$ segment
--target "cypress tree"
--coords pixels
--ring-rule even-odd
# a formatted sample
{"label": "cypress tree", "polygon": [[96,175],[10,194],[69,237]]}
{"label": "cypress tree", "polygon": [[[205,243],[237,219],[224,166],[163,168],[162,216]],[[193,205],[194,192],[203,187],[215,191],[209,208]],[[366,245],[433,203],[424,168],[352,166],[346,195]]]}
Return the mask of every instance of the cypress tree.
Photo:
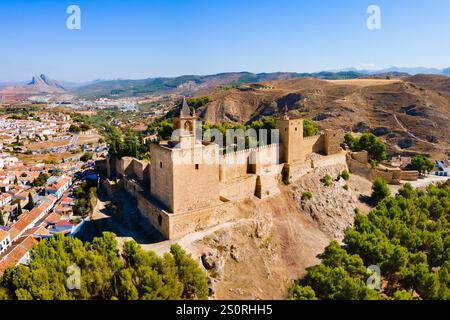
{"label": "cypress tree", "polygon": [[31,210],[35,207],[35,203],[31,194],[32,193],[28,193],[28,205],[27,203],[28,210]]}
{"label": "cypress tree", "polygon": [[1,209],[0,212],[0,226],[5,226],[5,222],[3,217],[3,213]]}
{"label": "cypress tree", "polygon": [[20,202],[19,202],[17,206],[17,217],[18,217],[23,213],[22,208]]}

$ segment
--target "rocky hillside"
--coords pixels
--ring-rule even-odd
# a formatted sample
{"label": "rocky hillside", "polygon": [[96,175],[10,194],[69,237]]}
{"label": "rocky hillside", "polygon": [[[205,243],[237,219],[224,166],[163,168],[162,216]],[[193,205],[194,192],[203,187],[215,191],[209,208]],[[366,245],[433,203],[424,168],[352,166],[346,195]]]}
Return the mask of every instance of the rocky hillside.
{"label": "rocky hillside", "polygon": [[[352,176],[347,191],[343,186],[347,183],[342,180],[334,181],[346,166],[334,166],[317,170],[303,177],[296,183],[283,189],[281,194],[266,200],[248,200],[235,204],[242,215],[240,220],[224,226],[189,245],[183,245],[201,261],[207,271],[215,299],[284,299],[291,281],[301,276],[306,268],[319,262],[317,256],[332,239],[341,240],[344,229],[353,222],[355,207],[365,207],[358,200],[361,193],[368,194],[370,187],[369,181]],[[319,180],[327,174],[331,175],[334,179],[332,186],[326,187]],[[314,196],[310,199],[302,199],[302,195],[307,190]]]}
{"label": "rocky hillside", "polygon": [[321,128],[341,128],[347,131],[364,132],[371,132],[388,142],[390,154],[426,153],[438,157],[450,151],[450,130],[448,125],[450,118],[450,78],[444,76],[426,75],[417,76],[394,79],[361,79],[329,81],[310,78],[263,82],[258,84],[246,85],[231,89],[219,88],[209,92],[212,101],[198,110],[198,114],[208,123],[218,123],[227,121],[247,123],[263,116],[276,116],[281,114],[287,102],[291,115],[315,119]]}

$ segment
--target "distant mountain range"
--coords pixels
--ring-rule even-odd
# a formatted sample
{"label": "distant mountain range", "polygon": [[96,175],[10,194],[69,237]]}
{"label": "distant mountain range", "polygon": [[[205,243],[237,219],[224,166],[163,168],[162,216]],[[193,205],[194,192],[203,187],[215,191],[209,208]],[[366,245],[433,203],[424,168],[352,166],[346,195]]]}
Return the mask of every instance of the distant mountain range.
{"label": "distant mountain range", "polygon": [[198,94],[209,91],[214,88],[222,86],[231,87],[249,83],[291,79],[296,78],[314,78],[326,80],[336,80],[353,79],[365,77],[405,77],[418,74],[428,74],[445,75],[450,76],[450,68],[444,69],[422,68],[424,67],[410,68],[405,68],[391,67],[391,68],[380,70],[359,70],[355,68],[349,68],[340,70],[309,73],[283,72],[265,73],[235,72],[201,76],[193,75],[186,75],[178,77],[168,78],[151,78],[140,80],[112,80],[100,81],[84,86],[79,87],[74,90],[76,94],[88,97],[121,96],[136,96],[154,94],[174,93],[181,94]]}
{"label": "distant mountain range", "polygon": [[419,67],[391,67],[386,69],[376,70],[365,70],[352,67],[351,68],[347,68],[331,71],[336,72],[351,71],[368,75],[388,73],[403,73],[411,75],[423,74],[440,75],[445,75],[450,76],[450,68],[442,69],[433,68]]}
{"label": "distant mountain range", "polygon": [[32,81],[25,84],[20,84],[6,87],[0,90],[0,95],[25,95],[42,94],[59,93],[63,93],[67,92],[66,88],[65,88],[56,81],[50,78],[43,74],[32,77]]}
{"label": "distant mountain range", "polygon": [[351,79],[362,75],[351,72],[336,72],[338,73],[323,72],[314,74],[282,72],[274,73],[263,73],[255,74],[247,72],[238,72],[234,73],[223,73],[212,75],[201,76],[193,75],[184,75],[179,77],[169,78],[151,78],[140,80],[117,80],[101,81],[85,86],[77,88],[75,91],[78,95],[92,97],[111,96],[136,96],[152,94],[176,93],[181,94],[190,94],[209,90],[219,86],[237,86],[242,84],[267,81],[282,80],[304,77],[315,77],[323,79]]}

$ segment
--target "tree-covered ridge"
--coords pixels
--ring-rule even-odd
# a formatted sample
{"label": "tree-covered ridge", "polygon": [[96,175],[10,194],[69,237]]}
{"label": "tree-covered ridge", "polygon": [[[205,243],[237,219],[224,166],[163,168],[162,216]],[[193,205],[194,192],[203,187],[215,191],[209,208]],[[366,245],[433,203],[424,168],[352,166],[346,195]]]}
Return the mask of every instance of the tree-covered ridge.
{"label": "tree-covered ridge", "polygon": [[[357,213],[354,225],[346,230],[344,241],[345,245],[343,249],[333,241],[321,256],[322,264],[308,269],[307,275],[292,286],[291,298],[296,299],[444,299],[450,299],[450,188],[443,186],[430,186],[426,191],[416,190],[406,184],[395,197],[387,197],[367,216]],[[372,265],[378,266],[381,271],[381,291],[376,291],[368,288],[366,282],[369,276],[366,268]]]}
{"label": "tree-covered ridge", "polygon": [[145,159],[149,159],[149,151],[150,147],[149,144],[144,141],[144,135],[141,133],[134,133],[131,129],[124,132],[116,127],[108,126],[106,130],[106,140],[109,146],[109,153],[111,156],[124,157],[133,157],[141,160]]}
{"label": "tree-covered ridge", "polygon": [[[208,288],[205,275],[196,262],[177,245],[172,246],[170,252],[161,257],[152,252],[146,252],[137,244],[133,241],[125,242],[120,255],[114,234],[105,232],[102,237],[95,238],[92,243],[83,243],[78,239],[57,235],[49,239],[43,240],[34,247],[31,252],[31,260],[29,266],[20,265],[16,267],[7,269],[0,279],[0,298],[7,299],[65,300],[70,299],[153,299],[206,299],[208,295]],[[67,271],[74,263],[81,269],[80,289],[69,290],[66,281],[70,276]]]}

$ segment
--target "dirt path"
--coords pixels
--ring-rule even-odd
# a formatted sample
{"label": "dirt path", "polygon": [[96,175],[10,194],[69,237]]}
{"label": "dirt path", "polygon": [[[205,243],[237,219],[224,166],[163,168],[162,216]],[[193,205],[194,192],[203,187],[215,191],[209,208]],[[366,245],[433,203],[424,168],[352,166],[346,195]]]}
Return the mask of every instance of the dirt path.
{"label": "dirt path", "polygon": [[238,222],[228,222],[205,230],[188,234],[182,238],[177,240],[168,240],[156,243],[150,244],[145,244],[140,246],[147,251],[155,251],[158,255],[162,255],[166,252],[170,252],[170,246],[177,243],[184,249],[189,252],[191,252],[193,243],[204,238],[209,235],[214,233],[218,230],[231,227]]}
{"label": "dirt path", "polygon": [[413,134],[405,127],[403,125],[398,119],[396,114],[393,114],[393,116],[398,125],[402,128],[403,131],[409,135],[409,136],[418,141],[436,146],[436,144],[422,139],[418,137]]}

